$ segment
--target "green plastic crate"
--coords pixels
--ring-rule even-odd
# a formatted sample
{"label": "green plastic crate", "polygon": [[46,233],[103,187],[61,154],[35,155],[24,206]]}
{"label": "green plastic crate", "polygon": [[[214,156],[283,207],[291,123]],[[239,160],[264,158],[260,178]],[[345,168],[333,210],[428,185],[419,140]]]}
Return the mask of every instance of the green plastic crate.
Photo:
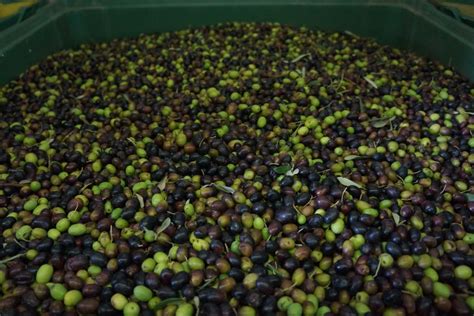
{"label": "green plastic crate", "polygon": [[228,21],[272,21],[331,31],[349,31],[361,36],[375,38],[381,43],[416,52],[452,66],[457,70],[474,81],[474,30],[468,26],[439,11],[427,1],[415,0],[237,0],[164,0],[159,1],[141,0],[57,0],[41,9],[38,13],[26,20],[0,33],[0,85],[18,76],[30,66],[52,53],[61,49],[77,47],[80,43],[105,41],[117,38],[135,36],[141,33],[150,33],[168,31]]}
{"label": "green plastic crate", "polygon": [[[39,8],[45,4],[45,0],[40,0],[30,6],[25,7],[19,10],[16,14],[6,17],[0,19],[0,31],[4,30],[16,24],[20,23],[28,18],[34,14]],[[0,3],[5,4],[19,2],[12,0],[1,0]]]}

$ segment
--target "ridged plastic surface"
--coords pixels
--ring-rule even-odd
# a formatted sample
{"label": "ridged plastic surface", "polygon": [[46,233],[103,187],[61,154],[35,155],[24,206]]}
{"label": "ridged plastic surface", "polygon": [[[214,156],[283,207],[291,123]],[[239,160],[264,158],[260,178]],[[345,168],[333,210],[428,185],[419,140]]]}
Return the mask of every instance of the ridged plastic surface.
{"label": "ridged plastic surface", "polygon": [[391,1],[387,0],[376,1],[362,0],[251,0],[173,0],[166,1],[134,0],[92,0],[72,1],[62,0],[47,5],[39,10],[34,16],[0,33],[0,84],[4,84],[20,75],[28,67],[58,50],[77,47],[80,43],[103,41],[146,33],[169,31],[228,21],[253,21],[278,22],[331,31],[349,31],[361,36],[375,38],[381,43],[415,52],[450,65],[474,81],[474,30],[466,25],[440,12],[426,1],[412,0]]}

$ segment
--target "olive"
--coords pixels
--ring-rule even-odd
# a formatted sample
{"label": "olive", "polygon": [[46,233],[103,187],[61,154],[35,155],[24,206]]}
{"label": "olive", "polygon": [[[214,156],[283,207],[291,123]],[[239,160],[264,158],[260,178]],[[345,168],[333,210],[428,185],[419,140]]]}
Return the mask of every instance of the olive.
{"label": "olive", "polygon": [[317,214],[309,218],[308,223],[308,225],[312,228],[317,228],[322,226],[324,222],[324,218],[321,215]]}
{"label": "olive", "polygon": [[260,309],[262,313],[268,314],[266,313],[269,313],[271,314],[275,313],[277,306],[277,298],[274,296],[266,296],[266,297],[263,302]]}
{"label": "olive", "polygon": [[25,270],[17,272],[13,275],[13,279],[17,285],[25,285],[33,283],[34,277],[33,273],[30,272],[26,270]]}
{"label": "olive", "polygon": [[401,291],[395,289],[391,289],[383,293],[383,301],[387,306],[396,307],[401,306],[402,302],[402,295]]}
{"label": "olive", "polygon": [[256,250],[251,254],[250,258],[254,264],[263,264],[267,261],[269,257],[268,255],[265,251],[261,250]]}
{"label": "olive", "polygon": [[397,258],[401,256],[402,254],[402,252],[399,245],[398,245],[393,242],[388,242],[386,246],[386,251],[390,254],[395,258]]}
{"label": "olive", "polygon": [[94,298],[85,298],[87,299],[83,299],[76,307],[78,312],[82,314],[95,314],[99,307],[99,300],[98,300]]}
{"label": "olive", "polygon": [[83,292],[84,297],[93,297],[91,298],[98,297],[101,293],[101,287],[96,284],[85,284],[82,289],[82,294]]}
{"label": "olive", "polygon": [[171,280],[170,284],[172,289],[174,290],[178,290],[182,288],[183,286],[189,282],[190,278],[189,274],[186,272],[183,271],[179,272],[171,278]]}
{"label": "olive", "polygon": [[79,254],[75,256],[68,259],[65,264],[66,269],[75,272],[82,269],[86,269],[89,264],[89,259],[84,255]]}
{"label": "olive", "polygon": [[169,287],[163,286],[156,290],[156,292],[157,296],[163,299],[171,298],[176,297],[176,292],[172,289]]}
{"label": "olive", "polygon": [[275,217],[276,220],[283,224],[290,223],[294,222],[296,219],[296,212],[293,208],[289,207],[284,207],[286,208],[283,208],[276,210]]}
{"label": "olive", "polygon": [[33,291],[27,291],[22,297],[22,303],[30,307],[34,308],[40,305],[40,301]]}
{"label": "olive", "polygon": [[115,292],[120,293],[126,296],[128,296],[132,294],[133,288],[133,281],[132,281],[129,279],[122,279],[115,283],[112,283],[112,288]]}
{"label": "olive", "polygon": [[211,288],[207,288],[205,289],[204,289],[198,293],[199,298],[204,302],[221,303],[225,300],[225,295],[220,291],[216,289]]}
{"label": "olive", "polygon": [[107,263],[108,259],[107,258],[104,254],[97,252],[92,252],[94,253],[89,256],[89,260],[90,264],[99,266],[100,267],[105,267]]}
{"label": "olive", "polygon": [[310,201],[311,197],[311,196],[308,192],[304,192],[299,194],[295,197],[295,201],[296,205],[305,205]]}
{"label": "olive", "polygon": [[259,277],[256,282],[256,289],[260,292],[266,295],[272,295],[275,289],[269,277]]}

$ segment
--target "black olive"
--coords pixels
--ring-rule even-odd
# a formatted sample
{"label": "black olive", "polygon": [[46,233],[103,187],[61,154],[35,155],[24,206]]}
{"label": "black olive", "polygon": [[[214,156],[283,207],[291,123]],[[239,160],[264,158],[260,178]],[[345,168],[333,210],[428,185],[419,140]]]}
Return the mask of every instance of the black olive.
{"label": "black olive", "polygon": [[324,224],[324,220],[322,216],[318,214],[315,214],[308,219],[308,223],[309,227],[313,228],[317,228],[322,226]]}
{"label": "black olive", "polygon": [[252,253],[250,258],[254,264],[263,264],[267,261],[269,257],[267,253],[265,251],[261,250],[257,250]]}
{"label": "black olive", "polygon": [[243,284],[237,284],[234,288],[231,293],[232,297],[236,298],[238,300],[243,300],[245,297],[247,293],[247,290]]}
{"label": "black olive", "polygon": [[308,192],[305,192],[298,194],[295,199],[296,206],[297,205],[305,205],[310,201],[311,197],[311,196]]}
{"label": "black olive", "polygon": [[35,248],[38,251],[42,251],[40,252],[46,251],[50,251],[52,246],[53,246],[53,240],[49,238],[43,238]]}
{"label": "black olive", "polygon": [[400,306],[402,303],[402,293],[400,290],[394,289],[390,289],[388,290],[383,292],[383,300],[384,302],[387,306],[396,307]]}
{"label": "black olive", "polygon": [[98,308],[97,313],[100,316],[113,316],[117,314],[117,312],[111,304],[107,303],[101,303]]}
{"label": "black olive", "polygon": [[265,295],[270,295],[274,293],[275,288],[272,284],[271,280],[266,277],[259,277],[256,282],[256,289],[261,293]]}
{"label": "black olive", "polygon": [[178,228],[174,236],[173,237],[173,241],[178,244],[182,244],[186,243],[189,239],[189,233],[187,229],[183,226],[183,227]]}
{"label": "black olive", "polygon": [[246,304],[256,308],[260,307],[263,302],[263,298],[261,294],[256,291],[252,291],[254,290],[250,291],[249,292],[246,296],[245,300]]}
{"label": "black olive", "polygon": [[264,212],[266,208],[266,206],[264,202],[258,201],[260,202],[255,202],[252,207],[252,212],[258,215],[262,215]]}
{"label": "black olive", "polygon": [[280,184],[282,186],[292,186],[294,183],[294,181],[292,177],[288,176],[285,176],[281,179]]}
{"label": "black olive", "polygon": [[157,296],[163,299],[166,299],[176,297],[177,293],[172,289],[171,288],[166,286],[159,287],[156,291]]}
{"label": "black olive", "polygon": [[110,201],[111,203],[114,208],[120,208],[124,206],[127,199],[125,195],[121,193],[120,193],[113,195]]}
{"label": "black olive", "polygon": [[387,242],[386,247],[386,251],[395,258],[401,257],[402,253],[400,246],[392,242]]}
{"label": "black olive", "polygon": [[96,265],[100,267],[104,267],[107,265],[108,259],[104,254],[98,252],[94,252],[93,254],[89,256],[90,264]]}
{"label": "black olive", "polygon": [[228,275],[234,279],[238,282],[242,281],[244,279],[245,275],[245,273],[241,270],[237,268],[233,267],[232,267],[229,272]]}
{"label": "black olive", "polygon": [[172,277],[171,282],[171,288],[174,290],[178,290],[182,288],[183,286],[189,282],[190,278],[189,274],[187,272],[181,271]]}
{"label": "black olive", "polygon": [[216,289],[212,288],[205,288],[198,293],[198,296],[201,301],[206,302],[221,303],[225,301],[225,297],[224,293]]}
{"label": "black olive", "polygon": [[296,211],[291,207],[284,207],[286,208],[281,208],[277,210],[276,209],[275,219],[278,221],[283,224],[290,223],[294,222],[296,219],[296,215],[297,217]]}

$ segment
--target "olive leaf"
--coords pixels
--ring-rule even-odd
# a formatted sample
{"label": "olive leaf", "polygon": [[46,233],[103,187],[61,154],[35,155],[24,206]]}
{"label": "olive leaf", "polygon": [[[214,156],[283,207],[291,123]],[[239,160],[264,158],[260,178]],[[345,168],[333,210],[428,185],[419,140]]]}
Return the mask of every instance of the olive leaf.
{"label": "olive leaf", "polygon": [[167,229],[171,224],[171,220],[169,217],[165,219],[157,230],[157,232],[156,230],[157,235],[161,233]]}
{"label": "olive leaf", "polygon": [[379,260],[378,263],[376,270],[373,276],[374,278],[377,277],[381,267],[381,260]]}
{"label": "olive leaf", "polygon": [[145,204],[144,203],[144,198],[139,194],[137,193],[135,194],[139,202],[140,208],[144,208]]}
{"label": "olive leaf", "polygon": [[280,275],[276,267],[272,266],[270,263],[266,263],[265,266],[266,267],[271,271],[269,272],[273,274],[274,275],[280,276],[278,275]]}
{"label": "olive leaf", "polygon": [[295,63],[304,58],[309,56],[310,58],[311,56],[311,54],[309,53],[305,53],[307,54],[303,54],[298,56],[292,60],[291,59],[291,63]]}
{"label": "olive leaf", "polygon": [[133,137],[129,137],[126,139],[136,147],[137,145],[136,146],[136,141]]}
{"label": "olive leaf", "polygon": [[348,30],[345,30],[344,33],[350,36],[358,38],[360,37],[356,34]]}
{"label": "olive leaf", "polygon": [[283,175],[290,171],[291,169],[292,171],[292,166],[288,165],[281,165],[283,166],[279,166],[275,168],[274,167],[274,171],[278,174]]}
{"label": "olive leaf", "polygon": [[183,302],[183,299],[179,298],[175,297],[177,298],[170,298],[163,300],[154,307],[158,310],[162,309],[168,305],[175,304]]}
{"label": "olive leaf", "polygon": [[201,290],[208,287],[210,285],[216,281],[217,277],[212,277],[214,278],[207,279],[206,282],[197,290]]}
{"label": "olive leaf", "polygon": [[466,197],[469,203],[470,202],[474,202],[474,194],[472,193],[466,193]]}
{"label": "olive leaf", "polygon": [[299,169],[292,169],[288,171],[284,174],[287,176],[291,176],[295,175],[299,173]]}
{"label": "olive leaf", "polygon": [[389,123],[395,119],[395,117],[390,117],[392,118],[384,118],[376,119],[371,121],[371,126],[375,128],[380,128],[384,127],[389,124]]}
{"label": "olive leaf", "polygon": [[195,296],[193,299],[193,301],[197,309],[199,309],[200,304],[200,300],[198,296]]}
{"label": "olive leaf", "polygon": [[337,178],[340,183],[341,184],[348,187],[350,186],[354,186],[361,189],[364,188],[361,185],[349,179],[342,177],[337,177]]}
{"label": "olive leaf", "polygon": [[215,187],[219,190],[223,192],[232,194],[236,192],[235,191],[232,187],[230,187],[223,185],[218,184],[214,184]]}
{"label": "olive leaf", "polygon": [[166,186],[168,179],[168,175],[164,175],[166,176],[161,180],[160,181],[158,184],[158,189],[159,187],[160,191],[163,191],[166,187]]}
{"label": "olive leaf", "polygon": [[194,304],[196,308],[196,314],[194,315],[200,315],[199,308],[200,310],[200,300],[198,296],[195,296],[193,299]]}
{"label": "olive leaf", "polygon": [[400,223],[400,215],[396,213],[393,213],[392,211],[392,216],[396,225],[398,226]]}
{"label": "olive leaf", "polygon": [[378,87],[374,81],[373,81],[369,78],[367,77],[369,76],[364,76],[364,78],[373,88],[378,89]]}
{"label": "olive leaf", "polygon": [[354,160],[360,158],[361,158],[361,156],[355,155],[347,155],[349,156],[345,156],[344,159],[345,161],[349,161]]}

